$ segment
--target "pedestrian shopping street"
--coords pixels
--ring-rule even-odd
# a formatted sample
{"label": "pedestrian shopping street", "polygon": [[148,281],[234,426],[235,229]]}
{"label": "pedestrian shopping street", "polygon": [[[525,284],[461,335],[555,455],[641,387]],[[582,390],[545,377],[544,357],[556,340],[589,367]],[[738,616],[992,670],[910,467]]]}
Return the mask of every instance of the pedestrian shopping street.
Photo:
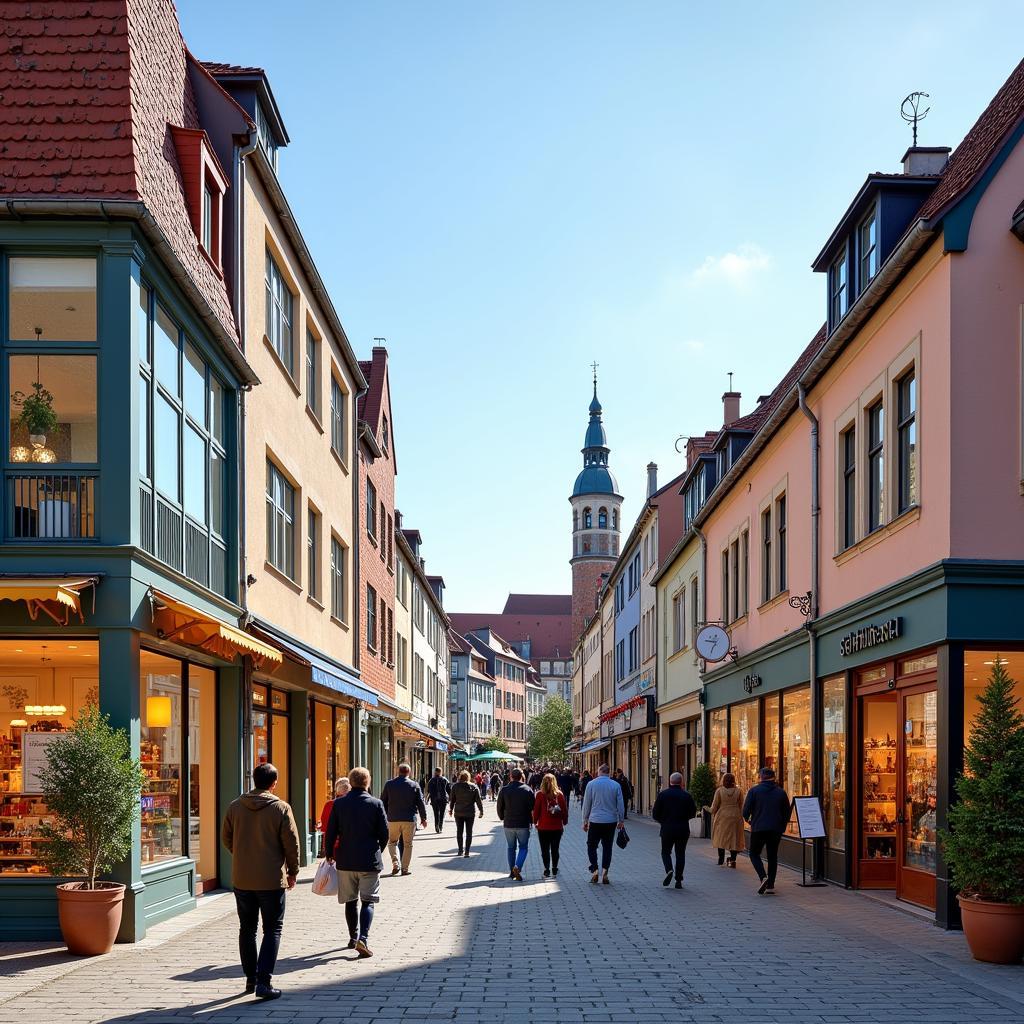
{"label": "pedestrian shopping street", "polygon": [[663,888],[656,826],[631,819],[629,848],[615,851],[611,886],[590,885],[578,805],[573,805],[558,880],[543,880],[535,841],[520,884],[507,879],[503,837],[489,801],[470,860],[456,859],[453,822],[439,838],[428,828],[416,840],[412,875],[382,879],[382,896],[371,934],[372,960],[359,960],[347,948],[341,909],[334,899],[311,894],[308,870],[288,902],[276,983],[285,993],[279,1001],[261,1004],[244,995],[236,955],[236,924],[231,896],[206,897],[195,912],[153,928],[145,941],[93,960],[71,961],[54,944],[0,944],[0,1020],[5,1024],[52,1021],[157,1024],[187,1020],[217,1022],[280,1020],[296,1024],[443,1021],[479,1024],[507,1022],[813,1022],[1018,1022],[1024,1018],[1024,976],[1019,968],[986,966],[970,960],[962,934],[836,887],[800,889],[796,873],[781,870],[776,897],[756,897],[753,871],[742,857],[737,871],[719,868],[707,841],[691,840],[684,889]]}

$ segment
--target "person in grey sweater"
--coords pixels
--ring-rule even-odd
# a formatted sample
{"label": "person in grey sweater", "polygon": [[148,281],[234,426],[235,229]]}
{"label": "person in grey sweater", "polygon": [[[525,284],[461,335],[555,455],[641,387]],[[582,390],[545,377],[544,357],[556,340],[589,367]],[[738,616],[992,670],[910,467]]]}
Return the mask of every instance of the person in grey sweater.
{"label": "person in grey sweater", "polygon": [[450,798],[450,816],[454,816],[456,823],[458,850],[458,855],[468,858],[472,841],[474,820],[478,809],[481,819],[483,815],[483,806],[479,788],[472,782],[468,771],[462,771],[456,783],[451,787]]}
{"label": "person in grey sweater", "polygon": [[602,848],[601,867],[603,884],[610,884],[609,871],[611,863],[615,830],[623,828],[625,809],[622,787],[610,777],[608,765],[601,765],[598,771],[598,775],[587,785],[583,800],[582,816],[584,830],[587,834],[587,846],[592,883],[598,882],[597,849],[599,844]]}

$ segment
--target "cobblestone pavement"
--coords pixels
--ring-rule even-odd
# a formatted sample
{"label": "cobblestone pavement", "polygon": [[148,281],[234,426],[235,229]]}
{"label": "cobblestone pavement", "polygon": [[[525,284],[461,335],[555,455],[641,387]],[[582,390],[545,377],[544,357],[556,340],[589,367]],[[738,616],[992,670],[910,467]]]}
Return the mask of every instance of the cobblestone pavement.
{"label": "cobblestone pavement", "polygon": [[490,802],[471,859],[455,859],[454,828],[449,820],[441,837],[428,830],[417,837],[412,876],[386,877],[371,937],[375,958],[359,961],[347,949],[341,909],[334,900],[312,896],[308,871],[289,901],[276,982],[286,993],[280,1001],[259,1004],[241,994],[232,899],[204,900],[200,911],[156,928],[140,946],[119,946],[109,957],[75,961],[41,944],[0,945],[0,1023],[117,1021],[126,1024],[177,1024],[186,1019],[224,1024],[271,1020],[308,1024],[458,1021],[462,1024],[597,1022],[818,1022],[945,1022],[1019,1024],[1024,1018],[1024,969],[979,965],[969,959],[962,935],[943,933],[929,923],[836,888],[800,889],[795,874],[782,871],[776,897],[756,897],[753,871],[744,860],[736,871],[718,868],[706,841],[691,841],[684,890],[663,889],[655,826],[630,821],[632,842],[626,851],[615,850],[611,886],[590,885],[577,806],[573,810],[558,880],[544,880],[535,843],[521,884],[507,880],[503,839]]}

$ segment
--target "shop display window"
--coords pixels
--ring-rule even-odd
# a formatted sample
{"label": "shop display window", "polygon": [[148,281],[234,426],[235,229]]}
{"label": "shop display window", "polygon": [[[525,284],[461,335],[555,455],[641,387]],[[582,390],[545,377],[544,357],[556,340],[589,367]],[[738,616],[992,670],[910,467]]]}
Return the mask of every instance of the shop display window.
{"label": "shop display window", "polygon": [[333,798],[334,774],[333,708],[329,705],[315,701],[312,703],[313,715],[313,741],[311,775],[313,782],[313,798],[310,810],[316,828],[319,828],[319,815],[326,802]]}
{"label": "shop display window", "polygon": [[862,699],[862,754],[861,829],[862,841],[861,858],[868,860],[893,860],[896,856],[897,776],[898,766],[897,735],[897,708],[895,698],[886,695]]}
{"label": "shop display window", "polygon": [[783,784],[782,771],[779,762],[779,753],[781,746],[781,695],[775,694],[764,698],[764,729],[765,751],[760,766],[774,769],[779,785]]}
{"label": "shop display window", "polygon": [[830,848],[836,850],[845,850],[846,750],[846,686],[844,677],[840,675],[823,680],[824,752],[824,777],[823,809]]}
{"label": "shop display window", "polygon": [[[790,797],[810,795],[812,790],[811,767],[811,731],[810,686],[785,692],[782,701],[783,720],[782,725],[782,767],[779,776],[780,782]],[[787,834],[799,836],[799,830],[794,814],[787,829]]]}
{"label": "shop display window", "polygon": [[937,740],[937,693],[932,691],[907,695],[904,701],[904,787],[906,832],[903,866],[935,874],[936,856]]}
{"label": "shop display window", "polygon": [[45,750],[50,741],[67,730],[80,710],[99,701],[99,654],[97,641],[78,637],[55,639],[29,638],[0,641],[0,877],[44,876],[48,874],[40,856],[45,840],[38,836],[39,826],[52,820],[39,792],[38,771],[45,763]]}
{"label": "shop display window", "polygon": [[730,756],[731,770],[735,776],[737,785],[746,792],[758,781],[757,774],[760,767],[759,716],[759,702],[755,700],[733,706],[730,710]]}
{"label": "shop display window", "polygon": [[335,746],[334,755],[337,778],[343,774],[347,775],[353,766],[351,762],[351,713],[349,709],[343,708],[335,708]]}
{"label": "shop display window", "polygon": [[1024,651],[999,652],[995,651],[966,651],[964,657],[964,745],[969,745],[972,728],[980,707],[977,700],[987,684],[996,660],[1001,661],[1005,670],[1015,682],[1013,693],[1019,702],[1018,709],[1024,712]]}
{"label": "shop display window", "polygon": [[264,684],[256,683],[253,687],[252,739],[252,765],[271,763],[278,769],[278,784],[275,792],[283,800],[290,802],[289,787],[290,745],[288,712],[289,700],[287,692],[271,688]]}
{"label": "shop display window", "polygon": [[183,760],[182,739],[182,662],[143,650],[140,655],[141,696],[140,709],[140,753],[142,768],[147,780],[141,800],[142,834],[142,860],[145,865],[183,856],[181,768]]}
{"label": "shop display window", "polygon": [[189,855],[195,861],[197,881],[205,888],[217,877],[219,831],[216,801],[217,783],[216,673],[208,667],[189,664],[188,744],[189,776]]}
{"label": "shop display window", "polygon": [[722,708],[711,712],[710,716],[709,747],[709,759],[711,767],[715,771],[718,782],[729,769],[728,764],[728,709]]}

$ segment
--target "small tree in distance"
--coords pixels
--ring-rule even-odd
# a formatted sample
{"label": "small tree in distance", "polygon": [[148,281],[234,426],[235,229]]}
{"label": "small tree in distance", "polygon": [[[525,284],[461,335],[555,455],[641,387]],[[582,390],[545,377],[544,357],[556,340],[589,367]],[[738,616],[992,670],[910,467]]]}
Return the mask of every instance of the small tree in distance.
{"label": "small tree in distance", "polygon": [[532,760],[543,762],[560,762],[566,759],[565,747],[571,742],[573,725],[572,708],[560,697],[552,697],[547,702],[543,711],[529,722],[528,751]]}
{"label": "small tree in distance", "polygon": [[491,751],[509,753],[509,748],[508,743],[500,737],[496,735],[486,739],[481,742],[480,746],[483,752]]}

